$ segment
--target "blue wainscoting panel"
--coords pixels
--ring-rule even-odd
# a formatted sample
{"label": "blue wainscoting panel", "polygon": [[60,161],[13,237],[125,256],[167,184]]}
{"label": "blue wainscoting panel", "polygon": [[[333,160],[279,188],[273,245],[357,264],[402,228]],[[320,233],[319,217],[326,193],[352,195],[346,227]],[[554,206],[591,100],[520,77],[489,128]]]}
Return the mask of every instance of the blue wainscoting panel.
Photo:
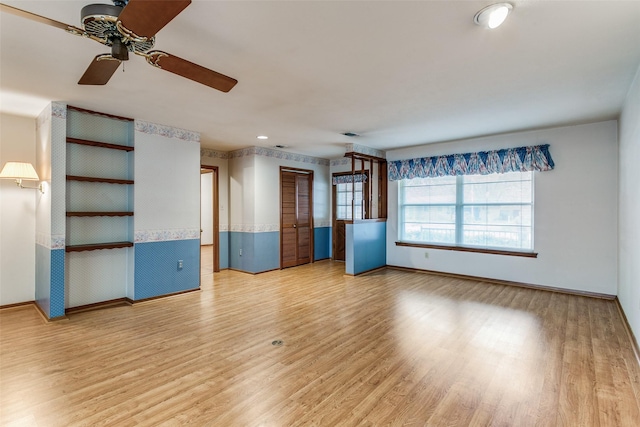
{"label": "blue wainscoting panel", "polygon": [[65,249],[52,249],[36,244],[36,276],[35,299],[37,304],[49,319],[65,316]]}
{"label": "blue wainscoting panel", "polygon": [[50,318],[51,282],[51,249],[36,243],[36,248],[35,295],[35,301],[48,318]]}
{"label": "blue wainscoting panel", "polygon": [[314,261],[330,258],[331,256],[332,240],[331,227],[319,227],[314,229]]}
{"label": "blue wainscoting panel", "polygon": [[354,225],[347,223],[345,226],[345,273],[350,275],[354,275],[355,266],[354,253]]}
{"label": "blue wainscoting panel", "polygon": [[345,268],[347,274],[358,274],[378,268],[386,265],[386,222],[368,221],[355,222],[347,225],[346,254],[345,252],[346,264]]}
{"label": "blue wainscoting panel", "polygon": [[220,269],[229,269],[229,232],[219,232],[219,259]]}
{"label": "blue wainscoting panel", "polygon": [[268,271],[280,268],[280,234],[279,230],[274,232],[268,232],[254,233],[254,255],[252,269],[248,271],[255,273]]}
{"label": "blue wainscoting panel", "polygon": [[279,268],[279,232],[249,233],[251,232],[229,232],[229,268],[252,273],[257,273],[271,270]]}
{"label": "blue wainscoting panel", "polygon": [[229,268],[241,271],[250,271],[245,268],[245,264],[249,263],[248,259],[252,252],[253,244],[252,233],[237,232],[229,232]]}
{"label": "blue wainscoting panel", "polygon": [[50,295],[50,308],[49,317],[52,318],[61,317],[65,315],[65,249],[56,249],[51,251],[51,272]]}
{"label": "blue wainscoting panel", "polygon": [[[199,288],[200,266],[200,239],[181,240],[156,242],[135,243],[134,299],[138,300],[180,292]],[[183,262],[182,270],[177,267],[179,259]]]}

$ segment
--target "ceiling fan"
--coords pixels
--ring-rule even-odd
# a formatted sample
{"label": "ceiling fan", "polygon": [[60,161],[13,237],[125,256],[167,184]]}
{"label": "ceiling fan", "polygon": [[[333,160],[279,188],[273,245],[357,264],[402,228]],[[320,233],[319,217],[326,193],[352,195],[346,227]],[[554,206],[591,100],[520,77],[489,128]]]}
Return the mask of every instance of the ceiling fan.
{"label": "ceiling fan", "polygon": [[147,62],[156,67],[224,92],[230,91],[236,84],[237,80],[165,52],[152,49],[155,43],[155,35],[190,4],[192,0],[112,0],[115,5],[103,4],[91,4],[81,8],[82,28],[67,24],[4,4],[0,2],[0,11],[8,13],[61,29],[71,34],[91,39],[111,48],[111,53],[98,55],[93,60],[79,81],[79,85],[105,85],[116,71],[122,61],[128,60],[129,52],[145,57]]}

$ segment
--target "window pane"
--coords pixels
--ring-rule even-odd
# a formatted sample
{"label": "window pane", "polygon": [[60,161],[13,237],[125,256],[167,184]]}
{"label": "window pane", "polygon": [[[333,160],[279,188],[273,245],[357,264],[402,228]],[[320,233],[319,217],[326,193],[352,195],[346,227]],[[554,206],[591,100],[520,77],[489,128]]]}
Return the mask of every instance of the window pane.
{"label": "window pane", "polygon": [[512,173],[502,174],[463,176],[463,203],[532,203],[532,172],[526,172],[524,173]]}
{"label": "window pane", "polygon": [[405,206],[403,218],[403,240],[455,244],[455,206]]}
{"label": "window pane", "polygon": [[405,223],[403,229],[403,235],[402,240],[406,241],[435,243],[448,244],[455,244],[455,224],[429,224],[409,223]]}
{"label": "window pane", "polygon": [[511,248],[518,249],[531,249],[531,205],[515,205],[499,206],[494,205],[490,206],[467,206],[463,207],[462,236],[461,244],[473,246]]}
{"label": "window pane", "polygon": [[337,208],[336,217],[339,219],[347,219],[347,210],[345,206],[337,206]]}
{"label": "window pane", "polygon": [[337,195],[337,203],[339,206],[343,206],[346,205],[346,193],[342,192],[338,192]]}
{"label": "window pane", "polygon": [[352,190],[355,186],[356,194],[356,218],[360,219],[362,215],[362,206],[357,205],[362,203],[362,199],[363,183],[355,183],[355,185],[348,183],[341,183],[336,185],[336,219],[348,220],[353,219],[352,210],[352,206],[353,194]]}
{"label": "window pane", "polygon": [[450,204],[456,202],[456,182],[455,177],[442,177],[440,178],[409,180],[404,187],[404,202],[408,204]]}
{"label": "window pane", "polygon": [[356,206],[355,209],[355,214],[354,219],[363,219],[362,214],[362,208],[360,206]]}
{"label": "window pane", "polygon": [[530,225],[531,213],[531,205],[480,205],[470,206],[466,205],[463,209],[463,217],[462,222],[464,225],[483,224],[504,225],[519,226],[523,224]]}

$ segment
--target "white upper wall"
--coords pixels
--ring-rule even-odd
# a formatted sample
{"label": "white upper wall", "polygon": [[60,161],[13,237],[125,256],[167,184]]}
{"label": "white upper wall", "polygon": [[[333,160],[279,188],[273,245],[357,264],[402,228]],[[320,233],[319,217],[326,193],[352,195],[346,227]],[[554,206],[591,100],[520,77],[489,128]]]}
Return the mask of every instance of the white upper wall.
{"label": "white upper wall", "polygon": [[[34,300],[35,296],[35,217],[37,190],[19,189],[13,180],[0,180],[0,306]],[[0,117],[0,169],[8,161],[21,161],[36,164],[35,144],[36,136],[36,121],[32,118],[11,115],[2,113]]]}
{"label": "white upper wall", "polygon": [[164,136],[160,133],[147,133],[138,131],[138,122],[136,122],[134,162],[135,178],[135,200],[134,204],[135,216],[134,221],[136,234],[147,232],[171,231],[183,236],[199,238],[200,220],[200,146],[199,142]]}
{"label": "white upper wall", "polygon": [[252,227],[255,221],[254,216],[254,202],[255,184],[254,180],[255,172],[254,160],[253,156],[242,156],[229,159],[229,231],[253,231],[253,229],[246,227]]}
{"label": "white upper wall", "polygon": [[395,246],[398,235],[398,182],[389,182],[389,210],[387,244],[387,263],[391,265],[469,275],[581,291],[613,295],[617,294],[618,204],[617,196],[618,164],[617,121],[595,123],[479,138],[455,142],[435,144],[386,152],[389,161],[402,159],[489,150],[548,143],[556,166],[554,170],[535,174],[534,249],[538,254],[538,258],[531,258]]}
{"label": "white upper wall", "polygon": [[200,218],[201,236],[200,234],[201,245],[209,245],[213,244],[214,221],[213,210],[213,204],[214,200],[213,193],[213,172],[201,173],[200,192],[200,207],[201,211]]}
{"label": "white upper wall", "polygon": [[256,156],[256,187],[261,190],[256,192],[255,205],[256,224],[276,224],[279,231],[280,217],[280,166],[313,171],[313,218],[315,227],[327,226],[330,218],[329,166],[316,163],[309,163],[264,156]]}
{"label": "white upper wall", "polygon": [[619,154],[620,169],[619,176],[619,271],[618,298],[636,338],[640,339],[640,169],[637,165],[640,161],[640,66],[628,94],[619,122],[620,143]]}
{"label": "white upper wall", "polygon": [[314,174],[313,197],[313,215],[315,227],[330,227],[330,189],[329,166],[327,161],[306,156],[301,156],[276,150],[254,147],[247,149],[233,152],[229,161],[229,181],[230,209],[229,214],[231,231],[254,232],[271,232],[279,230],[280,220],[280,166],[296,169],[312,170]]}

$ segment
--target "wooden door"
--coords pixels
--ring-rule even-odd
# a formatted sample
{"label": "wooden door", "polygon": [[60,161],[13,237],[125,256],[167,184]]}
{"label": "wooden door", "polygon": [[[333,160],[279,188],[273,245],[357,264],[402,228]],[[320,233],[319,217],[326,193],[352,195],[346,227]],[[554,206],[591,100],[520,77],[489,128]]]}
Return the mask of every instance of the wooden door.
{"label": "wooden door", "polygon": [[281,268],[295,266],[311,262],[313,242],[312,205],[312,171],[297,171],[281,169]]}
{"label": "wooden door", "polygon": [[334,236],[333,240],[334,244],[333,251],[333,259],[337,261],[345,261],[346,232],[346,221],[342,219],[334,219]]}

